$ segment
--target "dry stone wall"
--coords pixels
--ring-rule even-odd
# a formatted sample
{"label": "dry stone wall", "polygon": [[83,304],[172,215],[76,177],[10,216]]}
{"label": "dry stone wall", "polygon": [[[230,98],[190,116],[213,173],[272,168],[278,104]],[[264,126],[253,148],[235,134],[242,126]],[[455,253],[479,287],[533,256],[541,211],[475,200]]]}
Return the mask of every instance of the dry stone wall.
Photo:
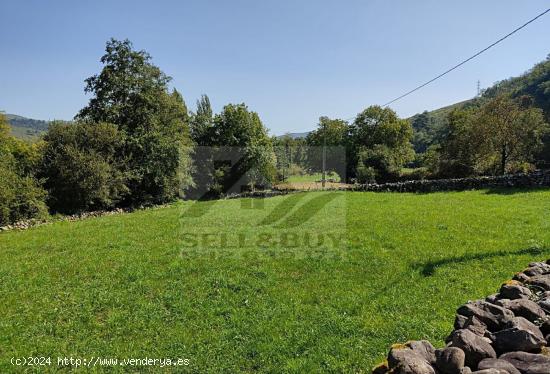
{"label": "dry stone wall", "polygon": [[499,176],[490,176],[452,179],[424,180],[418,180],[381,184],[373,184],[355,185],[350,189],[358,191],[387,192],[426,192],[449,191],[458,191],[489,188],[513,187],[517,188],[534,187],[550,187],[550,171],[546,170],[527,174],[519,174]]}
{"label": "dry stone wall", "polygon": [[550,374],[550,295],[550,260],[543,262],[533,262],[524,270],[502,285],[498,293],[481,300],[470,301],[457,309],[453,330],[446,340],[447,346],[437,350],[427,341],[411,341],[404,344],[393,345],[385,362],[373,369],[372,374]]}

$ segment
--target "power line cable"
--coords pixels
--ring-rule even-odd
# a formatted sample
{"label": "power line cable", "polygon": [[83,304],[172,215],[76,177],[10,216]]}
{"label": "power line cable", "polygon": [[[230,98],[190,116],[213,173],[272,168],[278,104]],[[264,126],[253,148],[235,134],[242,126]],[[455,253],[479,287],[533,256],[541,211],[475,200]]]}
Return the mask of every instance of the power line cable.
{"label": "power line cable", "polygon": [[[395,102],[417,91],[451,72],[465,64],[488,50],[511,36],[546,14],[550,11],[550,7],[543,12],[539,14],[525,23],[499,39],[488,46],[479,51],[470,57],[466,59],[449,69],[435,77],[411,90],[382,105],[382,107],[386,107]],[[352,117],[345,120],[348,121],[356,117]]]}

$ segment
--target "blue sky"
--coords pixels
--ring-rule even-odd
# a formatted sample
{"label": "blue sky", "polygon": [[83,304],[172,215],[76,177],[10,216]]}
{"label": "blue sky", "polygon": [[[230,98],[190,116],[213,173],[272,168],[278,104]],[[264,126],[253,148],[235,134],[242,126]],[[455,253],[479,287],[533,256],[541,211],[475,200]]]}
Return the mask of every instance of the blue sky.
{"label": "blue sky", "polygon": [[[271,133],[298,132],[314,129],[319,116],[350,118],[369,105],[384,103],[436,75],[494,41],[548,7],[547,1],[487,0],[471,0],[456,2],[436,0],[371,0],[353,1],[287,0],[269,1],[247,0],[217,1],[45,1],[1,0],[2,30],[0,34],[0,110],[39,119],[70,119],[90,99],[83,92],[85,78],[98,72],[106,40],[112,37],[131,40],[137,49],[146,49],[153,57],[153,62],[174,79],[171,84],[182,93],[190,109],[194,109],[196,100],[203,92],[209,95],[216,111],[228,103],[244,102],[253,110],[258,112]],[[420,91],[392,105],[399,115],[406,116],[473,97],[476,93],[476,81],[486,87],[499,80],[522,73],[549,55],[550,14],[541,19],[467,65]]]}

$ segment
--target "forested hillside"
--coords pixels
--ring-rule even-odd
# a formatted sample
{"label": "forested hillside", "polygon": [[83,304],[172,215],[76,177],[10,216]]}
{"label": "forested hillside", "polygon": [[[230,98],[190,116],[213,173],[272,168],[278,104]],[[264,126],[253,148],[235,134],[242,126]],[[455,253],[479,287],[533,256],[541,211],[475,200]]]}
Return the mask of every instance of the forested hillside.
{"label": "forested hillside", "polygon": [[12,135],[18,138],[26,140],[34,140],[47,131],[48,127],[48,121],[32,119],[17,115],[11,114],[6,114],[6,117],[10,126]]}
{"label": "forested hillside", "polygon": [[438,144],[445,133],[447,127],[448,115],[455,109],[460,109],[477,108],[490,99],[504,93],[510,94],[514,98],[518,98],[522,96],[527,95],[531,97],[533,101],[533,106],[543,110],[546,122],[550,122],[550,54],[546,60],[537,64],[531,69],[519,76],[503,80],[482,92],[481,96],[428,112],[417,114],[410,118],[414,131],[414,138],[413,143],[417,153],[424,153],[430,145]]}

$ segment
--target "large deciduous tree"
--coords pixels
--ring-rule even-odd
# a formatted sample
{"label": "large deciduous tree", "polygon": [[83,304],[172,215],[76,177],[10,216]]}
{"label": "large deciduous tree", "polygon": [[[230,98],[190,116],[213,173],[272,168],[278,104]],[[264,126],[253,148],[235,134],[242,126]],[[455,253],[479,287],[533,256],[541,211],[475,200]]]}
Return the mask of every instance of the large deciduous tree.
{"label": "large deciduous tree", "polygon": [[500,174],[527,171],[534,167],[535,157],[543,145],[543,138],[548,132],[548,125],[544,121],[543,113],[541,109],[531,107],[531,99],[526,96],[514,99],[507,95],[499,95],[489,100],[478,109],[456,109],[448,115],[448,133],[439,148],[437,160],[432,164],[432,171],[436,174],[443,177],[460,177],[485,174]]}
{"label": "large deciduous tree", "polygon": [[350,135],[348,149],[348,163],[351,177],[356,177],[359,182],[386,181],[396,178],[403,166],[414,158],[414,152],[411,142],[413,134],[410,122],[404,119],[400,119],[394,111],[388,108],[383,108],[379,106],[371,106],[360,113],[350,127]]}
{"label": "large deciduous tree", "polygon": [[212,134],[212,145],[218,149],[216,160],[223,160],[224,154],[229,151],[239,160],[230,166],[226,166],[220,184],[223,192],[233,191],[236,184],[254,187],[259,185],[264,186],[269,185],[275,177],[276,171],[276,159],[272,143],[267,131],[256,112],[249,111],[245,104],[228,104],[223,109],[221,113],[215,116]]}
{"label": "large deciduous tree", "polygon": [[135,204],[165,202],[182,195],[191,182],[190,173],[190,157],[189,118],[186,106],[180,94],[176,90],[170,91],[168,85],[170,78],[156,66],[152,64],[150,55],[144,51],[136,51],[129,40],[120,41],[112,39],[106,44],[106,53],[101,59],[103,67],[100,73],[87,79],[85,91],[93,95],[88,104],[77,114],[77,119],[95,123],[112,123],[122,132],[125,141],[118,157],[124,161],[126,184],[129,188],[128,203]]}
{"label": "large deciduous tree", "polygon": [[481,140],[478,149],[479,153],[478,162],[483,170],[496,170],[501,174],[521,168],[521,164],[533,162],[533,156],[542,148],[542,138],[546,131],[548,126],[544,121],[542,109],[530,107],[530,97],[522,97],[515,100],[506,95],[500,95],[491,100],[482,107],[475,119],[474,128],[476,138]]}

